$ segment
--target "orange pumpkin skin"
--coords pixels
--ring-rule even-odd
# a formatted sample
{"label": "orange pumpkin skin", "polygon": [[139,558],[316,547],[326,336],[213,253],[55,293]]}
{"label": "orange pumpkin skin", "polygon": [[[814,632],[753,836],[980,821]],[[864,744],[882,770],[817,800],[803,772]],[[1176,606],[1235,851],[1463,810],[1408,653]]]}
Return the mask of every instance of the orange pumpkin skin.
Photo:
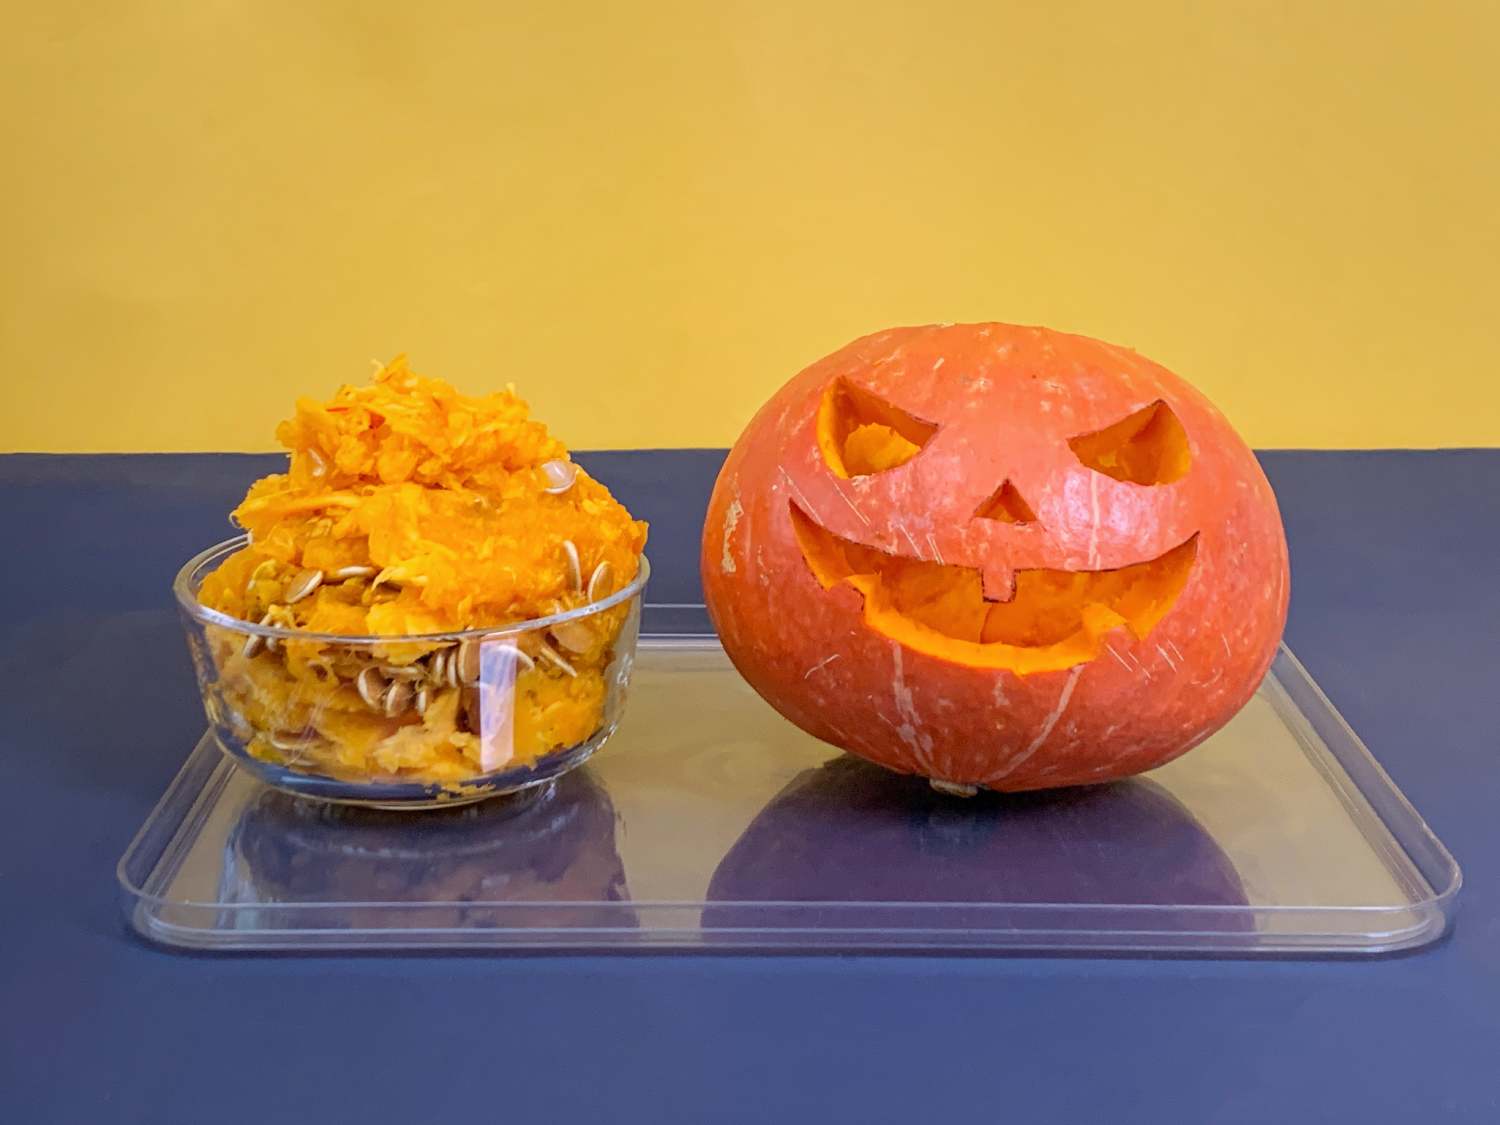
{"label": "orange pumpkin skin", "polygon": [[[1248,702],[1270,665],[1284,626],[1289,598],[1288,552],[1274,495],[1252,452],[1206,398],[1171,372],[1123,347],[1040,328],[976,324],[900,328],[859,339],[799,373],[756,414],[723,465],[709,505],[700,560],[705,598],[724,647],[740,673],[777,711],[814,736],[889,768],[952,784],[1015,791],[1112,780],[1159,766],[1200,743]],[[1023,590],[1072,586],[1105,591],[1115,575],[1141,574],[1171,585],[1118,597],[1104,610],[1079,610],[1088,628],[1057,641],[1072,625],[1038,626],[1029,640],[1001,621],[998,646],[987,639],[998,616],[1021,608]],[[923,424],[910,459],[879,471],[857,472],[855,437],[840,447],[840,430],[890,406]],[[1098,454],[1095,436],[1160,406],[1168,412],[1184,458],[1175,469],[1151,451]],[[968,599],[956,616],[923,600],[930,576],[935,598]],[[995,519],[993,498],[1002,487],[1021,503]],[[845,423],[837,403],[875,403]],[[1026,613],[1030,622],[1071,611],[1044,607]],[[1121,463],[1136,464],[1138,479],[1117,479]],[[967,617],[982,586],[981,618]],[[1165,432],[1148,426],[1129,442]],[[1177,577],[1158,579],[1170,558]]]}

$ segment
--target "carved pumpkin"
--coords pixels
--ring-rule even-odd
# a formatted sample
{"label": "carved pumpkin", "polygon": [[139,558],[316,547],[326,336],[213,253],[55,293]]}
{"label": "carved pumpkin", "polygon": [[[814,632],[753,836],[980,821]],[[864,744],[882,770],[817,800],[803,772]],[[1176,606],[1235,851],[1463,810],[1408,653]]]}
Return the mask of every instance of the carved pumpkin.
{"label": "carved pumpkin", "polygon": [[900,772],[919,774],[955,791],[1018,790],[1109,780],[1147,770],[1183,753],[1220,727],[1248,700],[1267,670],[1284,626],[1289,593],[1286,545],[1274,496],[1251,451],[1207,399],[1174,374],[1125,348],[1045,329],[981,323],[897,329],[858,340],[800,373],[761,409],[729,454],[709,504],[701,563],[706,600],[725,649],[750,684],[783,715],[815,736]]}

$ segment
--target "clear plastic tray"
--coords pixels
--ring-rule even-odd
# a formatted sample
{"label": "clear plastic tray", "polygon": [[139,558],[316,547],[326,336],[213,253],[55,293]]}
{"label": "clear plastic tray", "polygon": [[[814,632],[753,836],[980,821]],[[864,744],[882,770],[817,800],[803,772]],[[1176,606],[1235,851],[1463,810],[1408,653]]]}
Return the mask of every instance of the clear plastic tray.
{"label": "clear plastic tray", "polygon": [[[1447,929],[1461,880],[1456,863],[1287,649],[1257,695],[1229,726],[1192,753],[1137,780],[1089,789],[957,800],[839,753],[787,724],[744,685],[712,636],[646,636],[641,640],[628,710],[617,734],[589,765],[529,795],[439,812],[398,813],[321,806],[271,791],[226,760],[207,735],[194,751],[118,865],[127,917],[140,934],[169,945],[210,950],[426,949],[1082,952],[1256,954],[1380,953],[1424,945]],[[647,626],[681,632],[703,618],[694,607],[647,607]]]}

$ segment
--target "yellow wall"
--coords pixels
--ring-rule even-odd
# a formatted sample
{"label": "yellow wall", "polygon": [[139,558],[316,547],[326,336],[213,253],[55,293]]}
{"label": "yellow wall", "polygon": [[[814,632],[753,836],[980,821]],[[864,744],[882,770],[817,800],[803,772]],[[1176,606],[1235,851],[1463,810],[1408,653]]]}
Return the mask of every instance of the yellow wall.
{"label": "yellow wall", "polygon": [[186,0],[176,3],[8,5],[0,98],[4,152],[0,183],[0,450],[263,449],[294,396],[365,378],[369,359],[408,350],[416,367],[475,391],[513,380],[563,438],[578,447],[727,445],[757,403],[802,365],[860,333],[893,323],[990,318],[1054,325],[1128,343],[1197,381],[1262,447],[1500,444],[1500,3],[1263,0],[902,3],[449,3]]}

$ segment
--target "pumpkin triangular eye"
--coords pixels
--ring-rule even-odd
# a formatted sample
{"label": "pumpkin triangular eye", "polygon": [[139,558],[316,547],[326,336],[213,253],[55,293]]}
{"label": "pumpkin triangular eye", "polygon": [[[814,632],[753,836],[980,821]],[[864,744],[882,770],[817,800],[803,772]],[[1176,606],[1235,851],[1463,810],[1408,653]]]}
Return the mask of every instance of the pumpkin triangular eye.
{"label": "pumpkin triangular eye", "polygon": [[1176,416],[1164,402],[1158,401],[1103,429],[1072,438],[1068,444],[1077,458],[1086,466],[1121,482],[1149,485],[1167,484],[1182,478],[1190,469],[1191,455],[1186,433]]}
{"label": "pumpkin triangular eye", "polygon": [[825,392],[818,418],[818,443],[825,460],[834,473],[843,478],[868,475],[898,467],[917,455],[937,431],[937,425],[919,419],[875,394],[843,378],[834,381]]}
{"label": "pumpkin triangular eye", "polygon": [[975,518],[991,519],[1013,524],[1033,522],[1036,518],[1033,511],[1012,483],[1007,478],[976,510],[974,514]]}

